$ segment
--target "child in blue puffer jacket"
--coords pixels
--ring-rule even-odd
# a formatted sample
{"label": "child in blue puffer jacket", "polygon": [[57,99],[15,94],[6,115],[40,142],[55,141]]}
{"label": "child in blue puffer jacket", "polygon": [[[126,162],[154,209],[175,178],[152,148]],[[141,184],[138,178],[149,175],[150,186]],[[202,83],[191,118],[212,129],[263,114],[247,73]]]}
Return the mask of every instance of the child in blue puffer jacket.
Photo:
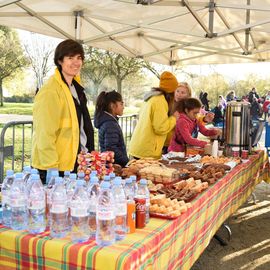
{"label": "child in blue puffer jacket", "polygon": [[121,128],[118,122],[118,116],[123,116],[124,104],[121,94],[115,91],[107,92],[104,91],[100,93],[97,99],[96,108],[94,118],[94,126],[98,129],[99,143],[101,152],[108,151],[113,151],[115,154],[115,163],[120,165],[123,167],[127,164],[129,160],[127,154],[126,148]]}

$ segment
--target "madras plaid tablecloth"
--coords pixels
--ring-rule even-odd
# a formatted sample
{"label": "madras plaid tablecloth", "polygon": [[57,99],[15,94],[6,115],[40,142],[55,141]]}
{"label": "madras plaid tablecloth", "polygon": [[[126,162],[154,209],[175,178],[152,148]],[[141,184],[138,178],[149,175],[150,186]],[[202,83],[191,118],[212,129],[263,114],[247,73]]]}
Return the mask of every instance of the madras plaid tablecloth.
{"label": "madras plaid tablecloth", "polygon": [[259,182],[268,179],[268,160],[263,152],[259,152],[246,163],[239,165],[217,182],[197,197],[192,203],[192,207],[179,218],[172,221],[152,218],[145,229],[138,230],[133,234],[128,235],[124,240],[112,246],[103,248],[96,246],[94,240],[81,244],[73,244],[67,239],[51,239],[48,232],[36,236],[23,232],[14,231],[0,225],[0,269],[70,269],[97,269],[101,270],[122,269],[128,270],[135,269],[189,269],[207,246],[209,242],[222,223],[243,204]]}

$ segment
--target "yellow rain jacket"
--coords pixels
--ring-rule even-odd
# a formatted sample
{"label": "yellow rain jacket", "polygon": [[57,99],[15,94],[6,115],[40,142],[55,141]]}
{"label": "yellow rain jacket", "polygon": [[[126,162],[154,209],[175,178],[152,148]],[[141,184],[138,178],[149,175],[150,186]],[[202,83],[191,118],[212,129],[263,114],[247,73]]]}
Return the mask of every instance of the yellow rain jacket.
{"label": "yellow rain jacket", "polygon": [[[33,109],[33,130],[32,153],[32,166],[39,169],[44,170],[51,168],[56,168],[60,171],[73,170],[77,155],[79,144],[79,129],[75,105],[69,88],[64,82],[61,77],[60,72],[56,69],[55,73],[41,89],[35,97]],[[79,77],[74,78],[79,84]]]}
{"label": "yellow rain jacket", "polygon": [[158,96],[153,96],[145,102],[140,113],[140,117],[133,134],[131,140],[129,147],[129,154],[135,157],[141,158],[150,157],[157,159],[161,157],[163,147],[168,133],[175,127],[176,123],[176,119],[174,116],[168,117],[168,104],[164,96],[165,95],[156,95]]}

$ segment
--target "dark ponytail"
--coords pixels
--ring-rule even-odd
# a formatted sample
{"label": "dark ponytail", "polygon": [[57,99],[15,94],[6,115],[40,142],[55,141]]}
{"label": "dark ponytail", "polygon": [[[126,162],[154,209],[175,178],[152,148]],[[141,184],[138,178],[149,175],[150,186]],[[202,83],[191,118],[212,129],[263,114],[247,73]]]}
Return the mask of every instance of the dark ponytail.
{"label": "dark ponytail", "polygon": [[175,111],[178,111],[180,113],[185,113],[185,110],[189,111],[194,109],[197,108],[201,108],[202,104],[201,103],[198,99],[194,98],[187,98],[180,101],[175,104]]}
{"label": "dark ponytail", "polygon": [[110,103],[122,102],[123,100],[121,94],[114,90],[109,92],[103,91],[100,93],[97,99],[96,106],[95,115],[97,115],[97,116],[101,113],[105,111],[109,113],[111,113]]}

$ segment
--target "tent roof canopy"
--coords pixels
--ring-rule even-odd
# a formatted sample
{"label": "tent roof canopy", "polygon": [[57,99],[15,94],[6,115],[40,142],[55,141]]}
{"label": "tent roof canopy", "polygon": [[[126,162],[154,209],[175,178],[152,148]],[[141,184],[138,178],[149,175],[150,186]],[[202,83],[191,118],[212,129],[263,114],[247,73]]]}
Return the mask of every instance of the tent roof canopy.
{"label": "tent roof canopy", "polygon": [[247,62],[270,61],[270,0],[218,0],[203,1],[173,0],[81,0],[74,1],[70,0],[0,0],[0,24],[60,38],[67,38],[76,39],[86,44],[134,57],[140,57],[150,61],[170,65],[178,63],[191,64],[236,63]]}

